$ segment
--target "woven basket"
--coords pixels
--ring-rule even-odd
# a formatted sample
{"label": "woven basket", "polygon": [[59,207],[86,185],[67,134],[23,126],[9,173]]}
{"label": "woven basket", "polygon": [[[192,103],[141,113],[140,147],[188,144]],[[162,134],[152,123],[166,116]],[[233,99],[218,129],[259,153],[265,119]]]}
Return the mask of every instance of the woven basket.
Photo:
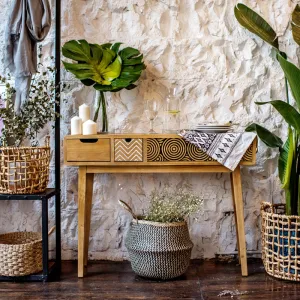
{"label": "woven basket", "polygon": [[[18,276],[23,276],[36,273],[42,271],[43,267],[42,260],[42,234],[35,232],[16,232],[12,233],[0,234],[0,275],[5,276],[9,276],[13,277]],[[50,229],[49,235],[55,230],[55,226]]]}
{"label": "woven basket", "polygon": [[289,216],[285,215],[285,204],[277,204],[273,205],[269,203],[263,202],[261,207],[262,223],[262,257],[265,269],[268,274],[277,278],[294,281],[300,281],[300,216]]}
{"label": "woven basket", "polygon": [[190,261],[193,244],[190,239],[187,223],[186,222],[178,223],[162,223],[139,220],[133,220],[125,241],[125,244],[128,250],[133,271],[141,276],[151,278],[161,279],[165,280],[177,277],[185,273],[189,265]]}
{"label": "woven basket", "polygon": [[46,147],[0,147],[0,193],[5,194],[32,194],[41,193],[45,191],[47,187],[49,179],[50,148],[49,145],[49,137],[46,137]]}

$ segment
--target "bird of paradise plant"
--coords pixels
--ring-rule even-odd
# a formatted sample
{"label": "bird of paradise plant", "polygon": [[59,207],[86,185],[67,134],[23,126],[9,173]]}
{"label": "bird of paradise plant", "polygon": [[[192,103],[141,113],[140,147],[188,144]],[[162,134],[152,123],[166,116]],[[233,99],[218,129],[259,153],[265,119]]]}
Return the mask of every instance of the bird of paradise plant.
{"label": "bird of paradise plant", "polygon": [[[273,47],[276,52],[276,57],[285,75],[286,97],[286,101],[278,100],[274,100],[267,102],[256,102],[257,105],[271,104],[281,115],[288,124],[288,130],[287,139],[284,143],[281,138],[272,133],[265,128],[255,123],[248,126],[245,131],[256,132],[259,138],[268,146],[272,148],[278,148],[279,152],[278,165],[279,175],[286,197],[286,215],[300,215],[300,191],[299,187],[300,183],[300,110],[300,69],[295,65],[287,60],[287,54],[279,50],[278,36],[271,26],[259,15],[244,4],[238,3],[235,7],[234,12],[236,18],[240,24],[251,32],[255,34]],[[300,44],[300,7],[298,4],[292,14],[292,30],[294,39],[299,46]],[[288,85],[294,98],[296,108],[290,104]]]}
{"label": "bird of paradise plant", "polygon": [[120,50],[121,43],[108,43],[100,45],[96,44],[91,44],[84,40],[71,40],[62,46],[62,54],[75,62],[71,63],[63,61],[64,67],[70,72],[86,86],[92,86],[96,90],[101,92],[98,100],[94,117],[94,121],[97,121],[100,109],[102,107],[102,132],[108,132],[108,122],[106,110],[106,102],[104,94],[106,92],[118,92],[124,88],[128,90],[132,89],[136,87],[135,82],[140,78],[142,71],[146,68],[143,62],[143,56],[137,49],[129,47]]}

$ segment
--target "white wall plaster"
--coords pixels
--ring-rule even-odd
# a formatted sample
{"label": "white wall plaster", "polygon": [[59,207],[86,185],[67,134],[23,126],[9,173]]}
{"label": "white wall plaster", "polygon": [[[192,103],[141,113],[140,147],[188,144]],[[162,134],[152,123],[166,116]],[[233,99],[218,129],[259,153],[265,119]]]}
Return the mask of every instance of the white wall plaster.
{"label": "white wall plaster", "polygon": [[[137,89],[113,94],[109,98],[108,114],[111,128],[131,132],[147,132],[149,125],[144,113],[144,99],[156,92],[164,100],[169,84],[174,83],[178,86],[182,103],[182,126],[187,127],[189,122],[196,123],[206,120],[224,122],[231,120],[242,128],[252,121],[261,123],[277,133],[285,135],[286,127],[280,116],[269,106],[257,107],[253,102],[257,100],[282,99],[284,95],[283,74],[270,47],[239,26],[233,15],[233,8],[237,1],[229,0],[119,0],[62,0],[62,43],[72,39],[86,39],[91,42],[100,43],[111,41],[120,41],[127,45],[139,48],[144,55],[147,68],[141,78]],[[90,258],[121,260],[127,257],[124,241],[124,235],[129,227],[130,217],[117,203],[119,197],[130,203],[138,213],[147,207],[147,198],[154,187],[168,184],[176,188],[188,183],[194,191],[205,199],[205,210],[198,221],[190,220],[190,232],[194,243],[193,258],[212,257],[217,253],[231,253],[236,250],[236,238],[229,176],[225,174],[208,174],[114,175],[96,175],[90,243]],[[262,200],[282,201],[283,196],[277,177],[276,162],[278,154],[260,143],[257,166],[242,169],[244,194],[247,250],[260,250],[259,208]],[[77,255],[77,169],[63,166],[62,160],[62,254],[64,259],[75,259]],[[289,0],[249,1],[243,1],[265,17],[279,33],[282,50],[286,51],[292,60],[297,62],[297,48],[292,39],[289,22],[295,2]],[[40,204],[31,202],[0,202],[0,216],[1,232],[20,230],[41,230]],[[63,71],[63,79],[71,83],[72,90],[63,96],[69,101],[62,105],[62,136],[70,133],[70,117],[77,113],[78,106],[84,102],[92,103],[95,92],[83,86]],[[0,0],[1,7],[0,14],[1,21],[0,34],[4,38],[4,25],[10,0]],[[45,43],[45,51],[50,54],[53,49],[53,30]],[[162,131],[162,113],[155,122],[155,130]],[[52,131],[50,126],[42,132],[41,137]],[[4,42],[2,37],[0,45],[2,51]],[[51,185],[54,172],[52,164]]]}

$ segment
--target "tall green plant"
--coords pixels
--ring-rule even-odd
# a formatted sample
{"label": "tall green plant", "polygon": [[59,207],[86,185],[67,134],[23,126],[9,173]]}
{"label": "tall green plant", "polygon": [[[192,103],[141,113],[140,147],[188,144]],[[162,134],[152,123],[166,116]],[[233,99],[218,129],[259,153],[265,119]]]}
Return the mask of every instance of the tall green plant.
{"label": "tall green plant", "polygon": [[136,87],[135,83],[141,75],[142,71],[146,68],[143,62],[143,56],[137,49],[129,47],[120,50],[121,43],[108,43],[100,45],[96,44],[91,44],[84,40],[71,40],[62,46],[62,52],[65,57],[73,60],[73,63],[63,61],[66,70],[74,74],[85,86],[93,86],[94,89],[100,91],[100,95],[97,102],[97,106],[94,117],[94,121],[97,121],[100,109],[102,106],[102,131],[105,132],[108,130],[108,123],[106,111],[106,103],[104,93],[107,92],[117,92],[125,88],[125,89],[129,90]]}
{"label": "tall green plant", "polygon": [[[285,191],[286,199],[286,213],[289,215],[300,215],[300,191],[299,187],[300,181],[300,146],[299,142],[300,132],[300,69],[292,63],[287,60],[287,55],[279,50],[278,36],[271,26],[259,15],[244,4],[238,3],[234,9],[235,17],[242,26],[258,36],[273,47],[277,53],[276,57],[285,75],[286,93],[286,102],[281,100],[275,100],[267,102],[256,102],[257,105],[264,105],[268,104],[273,106],[281,115],[288,124],[287,140],[284,142],[277,136],[258,124],[253,123],[246,128],[246,131],[256,132],[258,136],[267,146],[279,149],[278,169],[282,187]],[[292,15],[292,26],[293,36],[296,42],[300,45],[300,7],[297,5]],[[288,85],[296,103],[297,109],[293,106],[289,104],[289,100]]]}

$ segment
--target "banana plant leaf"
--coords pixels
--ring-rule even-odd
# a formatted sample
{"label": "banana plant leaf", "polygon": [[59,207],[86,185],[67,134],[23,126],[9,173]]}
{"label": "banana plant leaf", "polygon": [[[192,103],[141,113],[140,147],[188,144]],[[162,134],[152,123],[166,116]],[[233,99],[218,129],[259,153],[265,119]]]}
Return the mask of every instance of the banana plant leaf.
{"label": "banana plant leaf", "polygon": [[245,5],[240,3],[238,3],[235,7],[234,9],[234,13],[236,18],[240,24],[251,32],[255,34],[275,48],[278,49],[279,47],[277,34],[276,33],[273,29],[262,17]]}
{"label": "banana plant leaf", "polygon": [[297,4],[292,14],[292,21],[291,25],[292,27],[292,31],[293,37],[295,41],[299,46],[300,44],[300,6]]}
{"label": "banana plant leaf", "polygon": [[277,58],[282,68],[290,86],[292,94],[296,102],[299,109],[300,109],[300,79],[299,81],[300,75],[300,69],[297,67],[292,63],[286,60],[283,56],[278,53]]}
{"label": "banana plant leaf", "polygon": [[250,132],[256,132],[258,136],[268,147],[275,148],[282,147],[283,143],[283,142],[279,137],[272,133],[268,130],[261,126],[255,123],[252,123],[252,124],[248,126],[245,130],[245,131]]}
{"label": "banana plant leaf", "polygon": [[281,115],[290,126],[294,127],[297,132],[300,133],[300,115],[296,109],[292,106],[289,104],[283,101],[279,100],[272,100],[274,101],[264,102],[254,102],[258,105],[260,105],[271,104]]}
{"label": "banana plant leaf", "polygon": [[293,162],[295,151],[295,146],[293,132],[291,129],[289,129],[288,138],[284,145],[280,150],[280,154],[279,156],[278,163],[279,177],[281,181],[283,190],[284,189],[289,189],[291,173],[291,170]]}

